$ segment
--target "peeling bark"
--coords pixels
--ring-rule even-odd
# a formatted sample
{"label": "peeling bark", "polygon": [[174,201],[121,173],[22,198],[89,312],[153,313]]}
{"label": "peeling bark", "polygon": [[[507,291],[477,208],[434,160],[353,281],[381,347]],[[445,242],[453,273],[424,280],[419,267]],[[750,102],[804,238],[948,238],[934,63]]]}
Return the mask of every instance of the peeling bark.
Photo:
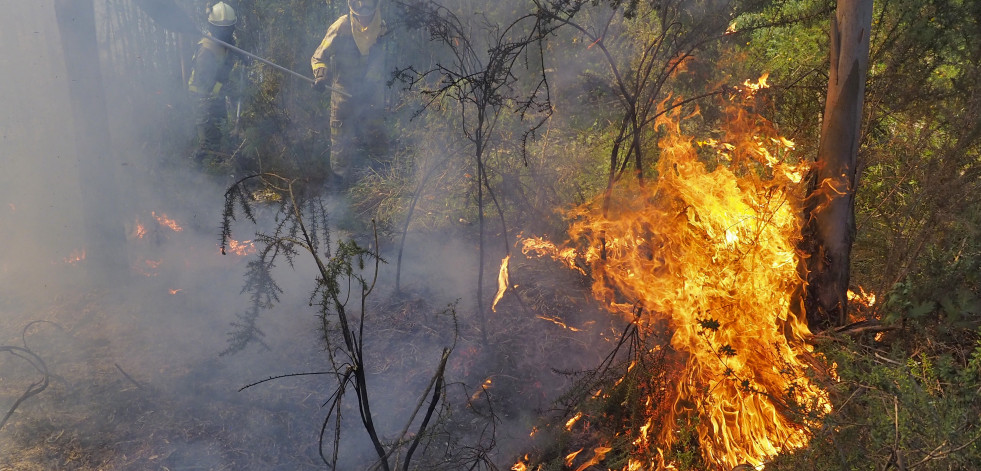
{"label": "peeling bark", "polygon": [[845,324],[847,320],[847,293],[849,282],[850,254],[855,231],[854,209],[857,157],[859,147],[866,79],[868,71],[869,43],[872,12],[872,0],[838,0],[836,16],[832,20],[829,82],[816,165],[804,209],[805,223],[802,246],[805,257],[802,277],[805,281],[803,307],[812,330],[821,330],[832,326]]}

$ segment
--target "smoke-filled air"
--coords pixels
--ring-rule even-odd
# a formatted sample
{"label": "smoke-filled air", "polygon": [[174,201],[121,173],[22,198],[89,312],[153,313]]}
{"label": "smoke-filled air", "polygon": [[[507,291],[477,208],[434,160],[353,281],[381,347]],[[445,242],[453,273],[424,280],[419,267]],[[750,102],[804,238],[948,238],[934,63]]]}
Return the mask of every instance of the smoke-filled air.
{"label": "smoke-filled air", "polygon": [[981,459],[981,290],[981,152],[978,85],[981,81],[981,7],[973,2],[838,0],[629,0],[0,0],[0,458],[0,470],[660,471],[667,470],[972,469]]}

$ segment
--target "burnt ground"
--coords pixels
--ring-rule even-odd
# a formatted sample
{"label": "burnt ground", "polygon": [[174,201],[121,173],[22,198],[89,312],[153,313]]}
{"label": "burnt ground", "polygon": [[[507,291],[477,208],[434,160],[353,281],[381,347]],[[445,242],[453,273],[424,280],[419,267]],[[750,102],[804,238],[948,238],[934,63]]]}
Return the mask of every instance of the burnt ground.
{"label": "burnt ground", "polygon": [[[162,330],[148,336],[146,321],[138,318],[143,302],[120,299],[101,291],[63,296],[34,316],[45,321],[15,328],[4,322],[4,343],[22,345],[24,341],[46,364],[51,377],[48,388],[23,402],[0,433],[0,470],[98,469],[102,470],[147,469],[319,469],[317,454],[303,415],[317,412],[320,404],[303,398],[313,395],[315,384],[294,381],[289,384],[272,383],[258,392],[237,392],[250,375],[249,369],[217,357],[216,349],[209,355],[188,355],[178,350],[182,345]],[[0,359],[0,395],[5,409],[40,375],[20,359],[8,354]],[[265,353],[277,357],[299,353],[279,350]],[[167,298],[148,303],[159,308]],[[14,316],[4,312],[6,322]]]}
{"label": "burnt ground", "polygon": [[[286,470],[323,469],[318,442],[325,404],[335,385],[327,376],[299,376],[265,382],[240,391],[243,386],[275,375],[326,370],[327,363],[314,310],[306,304],[306,288],[286,294],[283,304],[261,322],[270,349],[254,348],[229,356],[219,356],[235,308],[234,297],[208,295],[217,289],[236,294],[243,262],[222,262],[221,270],[236,273],[234,280],[213,286],[186,286],[173,295],[160,284],[135,294],[111,288],[70,288],[48,298],[9,296],[0,304],[0,344],[26,346],[46,362],[51,381],[45,390],[23,402],[0,431],[0,470]],[[401,295],[383,294],[372,300],[366,342],[374,382],[373,410],[383,431],[398,430],[435,370],[441,349],[456,342],[447,367],[444,419],[435,426],[450,438],[436,438],[420,459],[441,459],[453,447],[470,450],[453,456],[464,461],[482,452],[504,470],[527,449],[531,428],[542,425],[541,418],[557,412],[554,401],[575,379],[566,373],[595,367],[616,337],[618,321],[594,306],[584,278],[547,260],[527,259],[516,253],[510,266],[514,288],[487,317],[487,344],[481,337],[472,308],[462,301],[456,304],[456,320],[446,312],[447,303],[424,284],[409,285]],[[0,414],[42,376],[21,358],[4,353],[0,358]],[[347,434],[345,469],[368,469],[371,453],[356,430]],[[153,277],[179,286],[181,277]]]}

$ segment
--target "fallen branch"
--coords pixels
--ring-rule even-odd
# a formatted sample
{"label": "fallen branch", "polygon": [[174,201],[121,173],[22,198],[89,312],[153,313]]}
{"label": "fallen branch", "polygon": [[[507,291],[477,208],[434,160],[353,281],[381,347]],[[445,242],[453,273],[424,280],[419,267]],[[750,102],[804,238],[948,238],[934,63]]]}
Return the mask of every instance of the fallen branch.
{"label": "fallen branch", "polygon": [[123,370],[118,364],[119,363],[114,363],[114,365],[119,372],[128,380],[132,383],[139,389],[144,389],[144,387],[138,382]]}
{"label": "fallen branch", "polygon": [[893,326],[885,325],[876,320],[864,320],[837,327],[831,330],[835,333],[843,335],[857,335],[867,333],[875,333],[895,330],[899,327]]}
{"label": "fallen branch", "polygon": [[0,346],[0,352],[6,352],[23,359],[33,366],[37,371],[43,375],[42,379],[31,384],[27,389],[14,403],[2,419],[0,419],[0,428],[1,430],[17,408],[27,399],[42,392],[48,385],[50,376],[43,360],[29,349],[15,346]]}
{"label": "fallen branch", "polygon": [[893,331],[899,329],[899,326],[886,325],[877,320],[863,320],[841,326],[828,329],[814,334],[813,338],[817,339],[836,340],[835,336],[854,336],[869,333],[875,333]]}

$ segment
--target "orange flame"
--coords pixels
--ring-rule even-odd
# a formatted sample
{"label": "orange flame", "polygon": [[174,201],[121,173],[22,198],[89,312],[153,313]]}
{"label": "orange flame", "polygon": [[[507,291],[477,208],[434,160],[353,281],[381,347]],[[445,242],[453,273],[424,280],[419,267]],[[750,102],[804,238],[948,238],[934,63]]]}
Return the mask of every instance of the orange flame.
{"label": "orange flame", "polygon": [[157,221],[160,225],[168,228],[176,232],[181,232],[183,229],[176,221],[167,217],[165,213],[162,213],[158,216],[155,211],[152,211],[151,214]]}
{"label": "orange flame", "polygon": [[[809,437],[805,426],[790,419],[787,411],[798,406],[825,413],[830,409],[826,394],[808,379],[802,355],[809,351],[807,325],[791,312],[792,293],[798,285],[796,244],[800,233],[801,178],[809,167],[805,161],[794,163],[793,142],[778,136],[766,121],[738,106],[731,106],[722,138],[697,142],[680,134],[681,115],[665,113],[657,122],[667,133],[659,143],[658,181],[642,186],[635,183],[616,186],[608,201],[595,201],[570,212],[569,241],[588,240],[588,248],[570,251],[541,240],[523,240],[523,252],[546,254],[581,272],[580,263],[590,268],[594,296],[649,334],[654,323],[666,319],[672,330],[671,347],[682,354],[684,364],[661,424],[698,416],[696,427],[703,459],[712,466],[729,468],[745,462],[757,466],[782,450],[803,447]],[[674,426],[660,426],[658,446],[670,447],[676,439]],[[639,430],[630,432],[635,447],[646,448],[650,421]],[[767,86],[765,76],[746,84],[745,97]],[[648,417],[654,417],[656,400],[648,398]],[[671,468],[662,461],[653,467]],[[598,450],[592,464],[602,459]],[[640,468],[632,462],[629,469]]]}
{"label": "orange flame", "polygon": [[569,268],[578,271],[585,276],[585,271],[580,267],[576,263],[578,255],[576,249],[571,247],[563,248],[558,247],[550,242],[540,238],[529,238],[521,241],[522,247],[522,253],[526,255],[531,254],[540,256],[547,255],[558,261],[562,262]]}
{"label": "orange flame", "polygon": [[156,260],[148,259],[142,259],[141,262],[134,262],[131,266],[134,272],[147,277],[153,277],[158,275],[157,271],[163,263],[163,259]]}
{"label": "orange flame", "polygon": [[471,398],[471,402],[475,401],[486,391],[492,387],[492,377],[487,377],[481,386],[476,392],[472,394]]}
{"label": "orange flame", "polygon": [[575,332],[580,332],[582,329],[570,326],[565,323],[558,318],[541,315],[536,315],[537,318],[551,322],[567,330]]}
{"label": "orange flame", "polygon": [[848,289],[847,296],[849,302],[855,303],[865,308],[872,307],[876,304],[876,296],[874,293],[866,292],[863,287],[858,287],[859,293]]}
{"label": "orange flame", "polygon": [[225,248],[220,250],[222,255],[229,253],[240,256],[244,256],[255,253],[256,250],[254,242],[250,240],[240,242],[230,238]]}
{"label": "orange flame", "polygon": [[140,223],[137,223],[135,229],[134,234],[136,239],[142,239],[147,233],[147,231],[144,225]]}
{"label": "orange flame", "polygon": [[571,418],[567,421],[565,426],[567,430],[571,430],[575,423],[582,418],[583,414],[582,411],[578,412]]}
{"label": "orange flame", "polygon": [[508,287],[509,281],[508,266],[510,257],[510,253],[502,259],[502,263],[499,272],[498,283],[499,287],[492,304],[492,312],[496,312],[496,306],[503,296]]}
{"label": "orange flame", "polygon": [[86,251],[83,249],[74,249],[68,257],[63,258],[64,263],[72,265],[77,264],[86,259]]}
{"label": "orange flame", "polygon": [[576,468],[576,471],[583,471],[592,466],[600,463],[605,457],[608,452],[613,449],[610,447],[601,446],[596,448],[593,450],[594,454],[593,457]]}
{"label": "orange flame", "polygon": [[768,73],[764,73],[761,77],[760,76],[754,84],[751,80],[746,80],[743,85],[750,93],[754,93],[760,89],[769,88],[769,84],[767,82],[768,77]]}

